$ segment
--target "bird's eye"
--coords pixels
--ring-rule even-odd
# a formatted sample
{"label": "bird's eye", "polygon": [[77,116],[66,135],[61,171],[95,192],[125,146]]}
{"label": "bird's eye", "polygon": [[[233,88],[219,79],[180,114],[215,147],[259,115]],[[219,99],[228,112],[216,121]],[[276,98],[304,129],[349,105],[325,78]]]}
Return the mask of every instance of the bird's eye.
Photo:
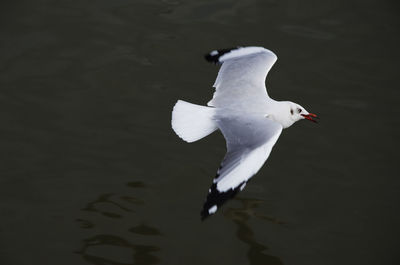
{"label": "bird's eye", "polygon": [[299,108],[297,110],[298,113],[301,113],[302,110]]}
{"label": "bird's eye", "polygon": [[290,112],[293,116],[293,109],[291,109]]}

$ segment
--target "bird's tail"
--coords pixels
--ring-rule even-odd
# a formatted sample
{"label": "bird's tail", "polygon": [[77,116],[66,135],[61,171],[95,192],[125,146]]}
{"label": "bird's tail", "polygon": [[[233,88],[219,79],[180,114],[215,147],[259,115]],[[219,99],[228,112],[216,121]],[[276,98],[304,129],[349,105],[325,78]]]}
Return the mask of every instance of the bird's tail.
{"label": "bird's tail", "polygon": [[217,129],[217,125],[213,118],[215,112],[214,108],[198,105],[190,103],[180,100],[178,100],[173,109],[172,114],[172,122],[171,120],[172,127],[176,134],[186,142],[193,142],[198,140],[212,133]]}

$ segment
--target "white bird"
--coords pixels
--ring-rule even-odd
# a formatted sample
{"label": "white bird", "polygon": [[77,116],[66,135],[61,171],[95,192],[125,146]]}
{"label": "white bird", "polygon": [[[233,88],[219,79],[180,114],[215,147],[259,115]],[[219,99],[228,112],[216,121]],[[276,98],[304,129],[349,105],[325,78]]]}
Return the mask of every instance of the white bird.
{"label": "white bird", "polygon": [[239,48],[216,50],[211,52],[205,56],[207,61],[222,64],[214,84],[215,90],[212,100],[207,103],[208,107],[194,104],[178,100],[172,111],[172,127],[176,134],[186,142],[194,142],[206,136],[219,129],[226,139],[227,151],[211,187],[201,213],[203,219],[216,212],[224,202],[233,197],[239,191],[243,189],[250,178],[258,172],[268,157],[282,130],[289,127],[294,123],[302,119],[307,119],[315,122],[316,115],[308,112],[301,105],[288,101],[277,101],[269,97],[265,85],[265,81],[267,74],[278,58],[271,50],[260,47],[237,47]]}

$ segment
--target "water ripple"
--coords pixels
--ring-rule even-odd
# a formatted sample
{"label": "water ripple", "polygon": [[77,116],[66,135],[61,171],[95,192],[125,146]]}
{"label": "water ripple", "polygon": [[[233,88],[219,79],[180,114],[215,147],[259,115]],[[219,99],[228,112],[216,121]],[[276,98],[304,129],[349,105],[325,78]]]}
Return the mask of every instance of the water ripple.
{"label": "water ripple", "polygon": [[[133,244],[124,238],[113,235],[104,234],[100,234],[83,240],[84,242],[84,246],[77,253],[81,255],[88,263],[99,265],[103,265],[110,264],[115,265],[138,264],[148,265],[159,264],[160,261],[158,257],[152,253],[160,250],[160,248],[156,246],[148,245]],[[109,250],[113,247],[117,247],[117,253],[116,257],[103,257],[104,253],[104,245]],[[132,262],[126,260],[125,256],[129,257],[130,254],[134,257]]]}
{"label": "water ripple", "polygon": [[[137,221],[138,215],[144,204],[144,199],[131,195],[132,189],[140,194],[140,189],[148,187],[143,182],[137,181],[126,183],[126,187],[131,188],[127,194],[105,193],[100,195],[92,201],[88,202],[81,212],[85,217],[76,219],[82,229],[92,233],[88,237],[81,240],[82,244],[81,248],[74,253],[80,254],[87,263],[99,265],[120,265],[137,264],[150,265],[159,264],[160,260],[156,254],[161,248],[151,242],[149,243],[147,239],[163,235],[161,231],[156,227],[141,220]],[[133,226],[131,222],[136,220],[138,224]]]}

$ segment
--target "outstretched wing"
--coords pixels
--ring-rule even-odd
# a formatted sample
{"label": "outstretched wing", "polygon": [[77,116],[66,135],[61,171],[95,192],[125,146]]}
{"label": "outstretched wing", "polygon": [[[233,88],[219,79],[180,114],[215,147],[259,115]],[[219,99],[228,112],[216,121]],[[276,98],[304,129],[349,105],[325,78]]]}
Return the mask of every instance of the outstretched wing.
{"label": "outstretched wing", "polygon": [[268,157],[282,130],[282,126],[278,123],[262,116],[235,115],[233,116],[216,116],[216,121],[226,140],[227,146],[227,152],[223,160],[211,187],[201,214],[203,219],[212,214],[227,200],[233,197],[238,191],[243,189],[249,179],[258,172]]}
{"label": "outstretched wing", "polygon": [[271,51],[261,47],[240,47],[238,48],[213,51],[205,56],[206,60],[208,61],[222,64],[216,80],[214,84],[215,92],[212,100],[208,102],[208,106],[221,107],[233,107],[237,109],[242,106],[248,109],[250,104],[262,104],[268,96],[265,85],[265,80],[269,71],[277,59],[277,56]]}

